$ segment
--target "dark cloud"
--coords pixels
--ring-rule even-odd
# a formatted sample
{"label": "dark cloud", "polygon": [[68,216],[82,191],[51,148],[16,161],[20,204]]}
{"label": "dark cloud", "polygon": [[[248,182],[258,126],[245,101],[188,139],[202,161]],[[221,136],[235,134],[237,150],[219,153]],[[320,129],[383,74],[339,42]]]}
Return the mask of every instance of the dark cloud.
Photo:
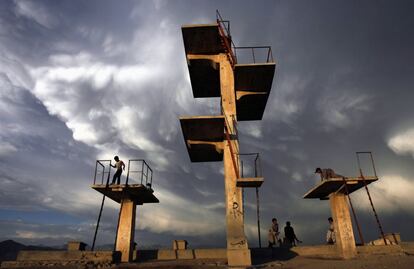
{"label": "dark cloud", "polygon": [[[206,115],[219,113],[219,99],[193,100],[185,59],[180,26],[184,24],[213,22],[216,7],[231,23],[232,36],[237,45],[271,45],[277,65],[276,74],[263,121],[239,123],[241,152],[260,152],[265,183],[260,191],[262,234],[266,234],[270,219],[274,216],[282,223],[290,219],[301,239],[308,243],[322,243],[327,219],[330,214],[327,202],[302,200],[302,195],[318,181],[313,173],[316,166],[331,167],[346,175],[357,175],[355,151],[372,149],[381,180],[372,186],[373,198],[386,231],[401,231],[403,239],[412,240],[414,236],[411,228],[413,203],[403,203],[412,197],[401,190],[413,189],[414,124],[411,109],[414,32],[413,5],[408,1],[391,2],[387,1],[260,1],[198,2],[178,1],[124,1],[121,6],[117,1],[2,1],[0,11],[0,159],[1,209],[0,213],[1,237],[60,244],[72,237],[90,242],[101,197],[89,188],[95,160],[119,154],[123,158],[145,158],[154,169],[154,188],[161,201],[160,205],[150,205],[139,208],[137,238],[148,245],[169,245],[173,238],[187,236],[191,244],[211,246],[224,244],[224,183],[220,163],[192,164],[187,155],[178,120],[179,115]],[[357,211],[368,241],[377,237],[367,201],[361,190],[355,197]],[[255,191],[245,190],[246,230],[252,246],[257,244],[255,206]],[[60,214],[77,223],[44,226],[40,220],[25,218],[17,225],[16,212],[24,216],[26,211],[47,212],[52,217]],[[109,201],[104,213],[101,243],[112,243],[118,205]]]}

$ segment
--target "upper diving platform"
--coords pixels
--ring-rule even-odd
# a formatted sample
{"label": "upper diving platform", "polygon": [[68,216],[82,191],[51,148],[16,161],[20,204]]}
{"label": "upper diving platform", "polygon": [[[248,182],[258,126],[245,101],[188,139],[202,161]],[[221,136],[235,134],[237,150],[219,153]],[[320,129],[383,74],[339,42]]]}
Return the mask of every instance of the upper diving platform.
{"label": "upper diving platform", "polygon": [[182,32],[187,61],[194,98],[220,97],[220,83],[219,64],[216,58],[216,55],[226,52],[226,47],[220,33],[218,22],[213,24],[186,25],[182,26]]}
{"label": "upper diving platform", "polygon": [[322,181],[303,196],[303,198],[307,198],[309,199],[314,198],[323,199],[327,199],[330,194],[339,192],[346,194],[346,189],[344,185],[346,181],[347,190],[349,194],[359,189],[364,187],[364,180],[367,185],[378,180],[378,177],[346,177],[344,182],[344,178],[332,178]]}
{"label": "upper diving platform", "polygon": [[182,30],[185,51],[187,55],[192,54],[214,55],[225,52],[225,48],[222,43],[220,35],[219,25],[217,22],[212,24],[205,24],[183,25]]}
{"label": "upper diving platform", "polygon": [[159,203],[159,200],[155,196],[152,187],[152,179],[153,171],[144,159],[130,159],[127,164],[123,163],[127,166],[126,177],[122,176],[117,183],[122,183],[120,184],[110,184],[112,177],[115,172],[113,168],[112,160],[97,160],[96,163],[94,180],[91,188],[101,193],[119,204],[124,199],[129,199],[133,201],[138,205],[141,205],[147,203]]}
{"label": "upper diving platform", "polygon": [[234,70],[236,96],[236,100],[237,117],[238,121],[243,121],[260,120],[262,119],[267,102],[272,86],[273,79],[275,71],[275,65],[274,61],[269,63],[238,64],[235,65]]}
{"label": "upper diving platform", "polygon": [[191,162],[206,162],[221,161],[223,160],[224,126],[224,116],[197,116],[193,117],[179,117],[184,138]]}

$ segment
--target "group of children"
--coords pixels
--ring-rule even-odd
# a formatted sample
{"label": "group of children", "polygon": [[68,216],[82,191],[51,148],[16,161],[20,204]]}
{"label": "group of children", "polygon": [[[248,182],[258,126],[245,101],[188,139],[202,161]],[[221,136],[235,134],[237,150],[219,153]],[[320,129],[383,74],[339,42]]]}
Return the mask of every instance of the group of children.
{"label": "group of children", "polygon": [[268,239],[268,243],[269,241],[268,247],[271,248],[277,244],[280,246],[284,245],[285,246],[296,246],[296,243],[303,243],[296,236],[294,230],[289,221],[286,222],[286,226],[284,228],[284,233],[283,242],[280,236],[279,227],[279,225],[276,218],[272,218],[272,225],[270,229],[269,228]]}

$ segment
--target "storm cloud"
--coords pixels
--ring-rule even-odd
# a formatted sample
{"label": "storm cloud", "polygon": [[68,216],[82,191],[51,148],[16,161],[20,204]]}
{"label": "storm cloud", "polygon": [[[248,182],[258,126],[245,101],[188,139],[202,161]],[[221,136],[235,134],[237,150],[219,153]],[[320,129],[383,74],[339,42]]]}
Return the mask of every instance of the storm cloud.
{"label": "storm cloud", "polygon": [[[412,102],[414,98],[414,66],[414,5],[408,1],[321,1],[311,1],[81,1],[1,1],[0,9],[0,239],[14,239],[24,243],[61,244],[73,238],[91,243],[101,196],[90,188],[96,159],[109,159],[118,154],[122,159],[145,158],[155,171],[153,187],[161,204],[139,206],[137,216],[137,242],[143,245],[169,245],[173,238],[187,238],[193,246],[221,246],[225,244],[224,201],[224,186],[221,163],[190,163],[177,118],[182,115],[217,115],[220,109],[218,99],[193,99],[181,33],[181,25],[214,22],[216,8],[230,21],[233,40],[239,46],[271,45],[276,64],[276,73],[263,120],[239,123],[241,152],[260,152],[265,183],[260,190],[262,235],[266,233],[271,217],[277,217],[280,222],[291,221],[300,239],[309,244],[322,243],[330,211],[326,201],[303,200],[302,196],[319,180],[313,174],[315,167],[330,167],[344,175],[354,176],[358,174],[355,151],[373,151],[380,180],[369,187],[385,232],[400,232],[403,240],[413,240],[414,202],[411,195],[414,190],[414,126]],[[366,239],[375,240],[379,234],[365,192],[361,191],[351,195]],[[98,244],[108,244],[114,241],[118,204],[107,202]],[[252,246],[257,245],[255,191],[245,190],[246,232]]]}

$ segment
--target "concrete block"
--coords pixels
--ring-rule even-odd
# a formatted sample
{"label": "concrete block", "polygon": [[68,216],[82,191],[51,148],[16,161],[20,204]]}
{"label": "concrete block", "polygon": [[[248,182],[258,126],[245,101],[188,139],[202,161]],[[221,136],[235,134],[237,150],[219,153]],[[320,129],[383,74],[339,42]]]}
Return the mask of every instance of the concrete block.
{"label": "concrete block", "polygon": [[162,250],[158,250],[157,257],[158,260],[164,260],[185,259],[227,259],[227,250],[225,249],[206,249],[180,250],[160,249]]}
{"label": "concrete block", "polygon": [[198,259],[227,259],[227,250],[225,249],[195,249],[194,252],[195,257]]}
{"label": "concrete block", "polygon": [[384,235],[386,239],[388,239],[391,243],[396,244],[400,244],[401,242],[401,240],[400,233],[385,233]]}
{"label": "concrete block", "polygon": [[178,259],[194,259],[196,258],[194,254],[194,250],[190,250],[190,249],[188,250],[176,250],[177,258]]}
{"label": "concrete block", "polygon": [[183,250],[187,249],[188,242],[185,240],[173,240],[173,250]]}
{"label": "concrete block", "polygon": [[20,251],[17,256],[17,261],[32,261],[53,260],[60,260],[65,261],[76,260],[80,260],[82,257],[82,252],[78,251]]}
{"label": "concrete block", "polygon": [[389,255],[393,254],[398,255],[404,253],[404,252],[403,248],[399,245],[366,245],[364,246],[358,246],[357,249],[358,254],[363,256],[372,255]]}
{"label": "concrete block", "polygon": [[160,249],[159,251],[158,249],[157,259],[160,260],[172,260],[177,259],[177,255],[175,250],[165,249]]}
{"label": "concrete block", "polygon": [[251,266],[251,257],[250,250],[248,249],[227,249],[227,255],[228,265],[231,266]]}
{"label": "concrete block", "polygon": [[87,244],[83,242],[79,241],[69,241],[67,245],[67,250],[70,251],[84,251]]}

